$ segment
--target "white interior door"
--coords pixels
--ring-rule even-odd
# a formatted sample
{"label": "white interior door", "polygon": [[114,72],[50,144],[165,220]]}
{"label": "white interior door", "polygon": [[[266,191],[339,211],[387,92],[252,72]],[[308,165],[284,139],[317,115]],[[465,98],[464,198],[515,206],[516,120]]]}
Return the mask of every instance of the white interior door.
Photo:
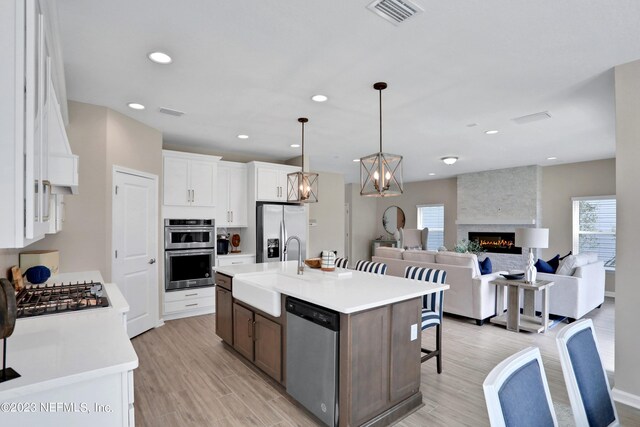
{"label": "white interior door", "polygon": [[127,329],[130,338],[156,326],[158,319],[159,295],[157,253],[158,255],[158,204],[157,177],[144,174],[136,175],[135,173],[116,169],[114,173],[113,210],[113,250],[112,279],[118,286],[130,306],[130,310],[127,316]]}

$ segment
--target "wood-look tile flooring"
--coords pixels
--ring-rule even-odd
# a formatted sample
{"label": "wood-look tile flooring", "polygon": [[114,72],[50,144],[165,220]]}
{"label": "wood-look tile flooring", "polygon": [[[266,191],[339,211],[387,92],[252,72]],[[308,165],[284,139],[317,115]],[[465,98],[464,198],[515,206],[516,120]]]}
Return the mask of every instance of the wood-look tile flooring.
{"label": "wood-look tile flooring", "polygon": [[[289,398],[283,389],[254,368],[244,363],[238,355],[224,346],[215,334],[215,319],[213,314],[166,322],[165,326],[150,331],[131,340],[140,359],[140,367],[134,372],[136,426],[315,426],[319,424]],[[560,425],[573,426],[568,398],[556,348],[555,337],[562,324],[544,334],[507,332],[504,327],[488,324],[480,328],[471,321],[445,315],[443,337],[443,374],[437,375],[433,359],[422,364],[422,388],[424,406],[397,424],[404,427],[431,426],[482,426],[489,425],[481,383],[493,367],[508,356],[528,346],[538,346],[541,351],[553,401],[559,416]],[[593,311],[587,317],[593,318],[606,369],[612,372],[614,360],[614,300],[607,299],[602,308]],[[618,412],[624,426],[640,426],[640,411],[618,403]],[[434,341],[434,331],[428,330],[423,333],[423,341],[428,346]]]}

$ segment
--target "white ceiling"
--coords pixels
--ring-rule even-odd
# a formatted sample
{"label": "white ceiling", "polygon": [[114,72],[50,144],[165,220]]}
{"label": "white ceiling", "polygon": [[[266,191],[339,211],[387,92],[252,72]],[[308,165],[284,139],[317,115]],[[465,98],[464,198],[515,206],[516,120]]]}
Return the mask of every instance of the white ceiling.
{"label": "white ceiling", "polygon": [[[69,99],[108,106],[162,131],[166,142],[172,145],[205,146],[219,151],[249,153],[273,159],[286,159],[300,154],[288,145],[300,142],[299,116],[307,116],[306,147],[314,170],[343,172],[348,183],[358,181],[358,165],[351,160],[378,151],[378,94],[371,87],[374,82],[385,81],[390,85],[384,92],[384,151],[405,155],[405,181],[441,178],[469,172],[534,164],[548,165],[550,155],[564,163],[614,157],[615,131],[612,67],[640,58],[640,0],[483,0],[449,1],[416,0],[426,11],[395,27],[366,9],[369,0],[216,0],[57,0]],[[547,110],[553,118],[518,126],[511,118]],[[157,49],[171,54],[174,63],[164,67],[150,62],[145,55]],[[157,113],[162,106],[187,112],[179,118]],[[445,166],[439,159],[447,154],[461,157],[454,166]],[[146,105],[145,111],[134,111],[125,106],[131,100]],[[329,96],[329,102],[315,103],[309,98],[318,92]],[[251,136],[247,141],[235,138],[241,132]],[[489,128],[501,131],[496,135],[484,135]]]}

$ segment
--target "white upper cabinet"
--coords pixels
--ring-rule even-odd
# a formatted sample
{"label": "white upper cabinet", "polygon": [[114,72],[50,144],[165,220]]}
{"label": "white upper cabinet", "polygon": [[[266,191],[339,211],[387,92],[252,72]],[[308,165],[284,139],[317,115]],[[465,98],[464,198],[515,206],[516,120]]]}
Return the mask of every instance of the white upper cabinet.
{"label": "white upper cabinet", "polygon": [[246,164],[230,162],[220,162],[218,166],[218,203],[216,213],[216,226],[221,227],[248,227],[247,202],[247,168]]}
{"label": "white upper cabinet", "polygon": [[287,174],[299,171],[300,167],[254,162],[256,169],[256,201],[266,201],[287,202]]}
{"label": "white upper cabinet", "polygon": [[219,157],[193,154],[163,150],[163,165],[164,194],[163,202],[164,206],[182,206],[215,207],[217,203],[217,173]]}
{"label": "white upper cabinet", "polygon": [[[0,139],[7,142],[0,145],[0,157],[6,160],[0,171],[0,198],[7,205],[0,223],[0,248],[21,248],[44,237],[45,233],[56,229],[50,225],[52,214],[51,194],[64,192],[71,193],[68,186],[59,186],[58,164],[49,157],[65,154],[71,158],[69,175],[76,190],[78,185],[77,172],[78,157],[72,155],[69,148],[63,121],[59,118],[61,106],[58,101],[65,103],[63,62],[60,56],[58,37],[55,31],[55,8],[51,2],[34,0],[0,2],[0,50],[4,54],[0,66]],[[66,142],[65,153],[61,153],[58,147],[61,140]]]}

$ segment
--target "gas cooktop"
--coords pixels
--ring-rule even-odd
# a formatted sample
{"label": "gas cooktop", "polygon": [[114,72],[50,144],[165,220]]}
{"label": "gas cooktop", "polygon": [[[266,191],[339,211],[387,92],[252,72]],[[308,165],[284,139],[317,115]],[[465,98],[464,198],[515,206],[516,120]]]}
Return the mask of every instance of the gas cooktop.
{"label": "gas cooktop", "polygon": [[109,307],[109,302],[101,282],[82,283],[31,285],[20,290],[16,296],[17,304],[17,318],[30,317],[42,315],[70,312],[91,309]]}

